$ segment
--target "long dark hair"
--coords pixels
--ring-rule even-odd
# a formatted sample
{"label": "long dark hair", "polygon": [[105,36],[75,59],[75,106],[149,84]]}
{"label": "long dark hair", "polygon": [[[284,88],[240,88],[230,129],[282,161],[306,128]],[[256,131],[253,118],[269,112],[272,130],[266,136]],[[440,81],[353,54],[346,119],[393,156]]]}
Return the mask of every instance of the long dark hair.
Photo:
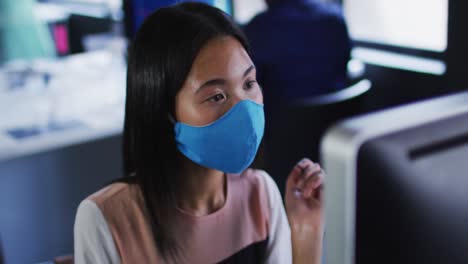
{"label": "long dark hair", "polygon": [[168,114],[174,116],[176,95],[182,87],[188,75],[195,58],[200,50],[208,41],[221,36],[234,36],[249,53],[249,46],[245,36],[231,18],[219,9],[200,3],[183,3],[157,10],[147,18],[138,31],[129,49],[128,58],[127,87],[123,141],[124,172],[127,177],[124,181],[137,183],[140,187],[147,211],[155,243],[160,253],[166,260],[177,256],[177,241],[174,235],[173,218],[176,206],[177,187],[181,181],[181,156],[176,147],[173,123],[169,122]]}

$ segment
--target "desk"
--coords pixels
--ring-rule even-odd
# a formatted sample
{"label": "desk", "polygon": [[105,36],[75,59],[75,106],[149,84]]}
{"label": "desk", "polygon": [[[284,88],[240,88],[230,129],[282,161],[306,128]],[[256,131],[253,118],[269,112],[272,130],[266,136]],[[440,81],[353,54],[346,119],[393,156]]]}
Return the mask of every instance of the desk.
{"label": "desk", "polygon": [[[36,91],[34,87],[27,87],[18,91],[9,91],[5,87],[0,95],[0,161],[12,159],[58,148],[116,135],[120,133],[122,129],[124,110],[125,84],[125,68],[123,59],[119,61],[114,59],[112,54],[107,51],[98,51],[87,54],[75,55],[58,61],[43,63],[39,67],[42,71],[46,69],[51,71],[52,79],[46,86]],[[72,122],[80,125],[61,129],[50,129],[38,134],[27,137],[15,137],[14,131],[42,126],[58,126]],[[33,80],[24,86],[32,86],[37,85]]]}
{"label": "desk", "polygon": [[[0,234],[6,263],[37,263],[49,260],[56,256],[73,253],[73,226],[75,214],[79,202],[112,180],[122,176],[121,163],[121,133],[124,110],[125,76],[124,62],[116,63],[114,56],[105,51],[73,56],[53,63],[44,68],[53,69],[53,77],[41,95],[38,91],[11,91],[7,88],[0,86],[0,158]],[[25,127],[38,120],[30,117],[44,106],[44,101],[53,107],[46,108],[46,117],[54,119],[55,124],[65,123],[70,120],[78,121],[81,125],[57,131],[47,130],[42,133],[16,140],[9,132],[19,127]],[[113,68],[108,66],[114,64]]]}

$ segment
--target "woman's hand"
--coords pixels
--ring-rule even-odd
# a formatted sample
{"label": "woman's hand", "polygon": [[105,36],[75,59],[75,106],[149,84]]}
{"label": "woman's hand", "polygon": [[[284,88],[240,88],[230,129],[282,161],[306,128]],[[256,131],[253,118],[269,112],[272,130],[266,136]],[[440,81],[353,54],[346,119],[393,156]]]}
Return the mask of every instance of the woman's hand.
{"label": "woman's hand", "polygon": [[293,169],[287,179],[285,199],[287,215],[291,227],[294,263],[320,263],[323,237],[323,189],[324,173],[319,164],[314,163],[310,160],[305,158],[298,163]]}

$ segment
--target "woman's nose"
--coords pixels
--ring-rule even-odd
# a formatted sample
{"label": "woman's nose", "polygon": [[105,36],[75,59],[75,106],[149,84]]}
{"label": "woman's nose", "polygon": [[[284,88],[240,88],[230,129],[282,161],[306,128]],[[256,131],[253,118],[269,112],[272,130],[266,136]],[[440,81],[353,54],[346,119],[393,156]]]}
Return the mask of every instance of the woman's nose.
{"label": "woman's nose", "polygon": [[247,93],[243,92],[244,91],[240,92],[239,91],[235,93],[231,96],[231,107],[235,105],[241,101],[246,100],[254,100],[254,98],[250,98]]}
{"label": "woman's nose", "polygon": [[241,96],[236,96],[238,95],[234,96],[233,96],[231,100],[231,102],[232,106],[236,105],[238,103],[243,100],[245,100],[245,98]]}
{"label": "woman's nose", "polygon": [[244,89],[243,85],[242,87],[238,86],[240,87],[236,87],[236,89],[231,90],[230,99],[230,107],[231,107],[244,100],[250,100],[260,104],[263,104],[263,99],[262,92],[260,89],[256,90],[250,90]]}

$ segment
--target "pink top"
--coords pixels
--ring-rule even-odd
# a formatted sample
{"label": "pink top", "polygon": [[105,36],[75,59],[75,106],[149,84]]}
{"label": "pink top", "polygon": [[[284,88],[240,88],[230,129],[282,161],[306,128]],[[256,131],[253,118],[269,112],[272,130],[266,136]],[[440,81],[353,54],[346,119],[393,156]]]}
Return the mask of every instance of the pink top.
{"label": "pink top", "polygon": [[[227,198],[223,207],[215,212],[206,216],[198,217],[179,210],[176,219],[178,228],[175,234],[181,244],[180,261],[184,263],[291,263],[291,244],[290,231],[280,194],[275,184],[269,175],[263,171],[249,169],[239,175],[227,174]],[[95,193],[82,202],[78,209],[75,226],[75,263],[164,263],[155,246],[147,216],[138,186],[121,183],[114,183]]]}

